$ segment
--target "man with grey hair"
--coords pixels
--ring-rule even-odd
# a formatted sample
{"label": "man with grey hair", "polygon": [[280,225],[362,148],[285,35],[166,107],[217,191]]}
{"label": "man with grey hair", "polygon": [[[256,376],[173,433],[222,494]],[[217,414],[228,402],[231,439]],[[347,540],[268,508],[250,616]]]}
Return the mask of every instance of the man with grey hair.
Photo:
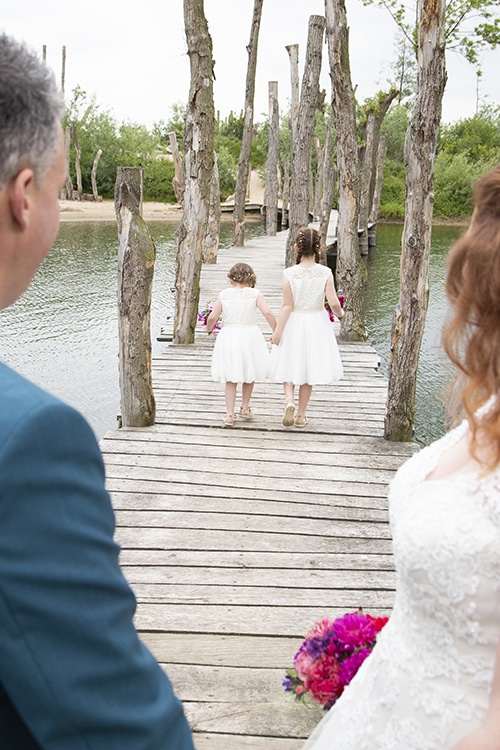
{"label": "man with grey hair", "polygon": [[[118,565],[118,547],[114,542],[114,513],[104,485],[104,465],[93,432],[81,415],[0,363],[0,748],[8,750],[193,750],[192,738],[182,707],[162,669],[140,640],[133,624],[135,599]],[[58,195],[67,175],[60,118],[64,106],[52,75],[33,53],[6,35],[0,35],[0,310],[13,303],[23,293],[54,242],[59,226]]]}

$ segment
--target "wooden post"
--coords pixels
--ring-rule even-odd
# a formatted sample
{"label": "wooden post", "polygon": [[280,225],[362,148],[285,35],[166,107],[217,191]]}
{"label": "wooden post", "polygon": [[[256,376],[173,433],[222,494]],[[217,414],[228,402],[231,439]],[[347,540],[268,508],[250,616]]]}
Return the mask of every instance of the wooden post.
{"label": "wooden post", "polygon": [[266,234],[269,236],[275,236],[277,232],[278,185],[277,179],[279,160],[279,115],[278,92],[278,82],[271,80],[268,84],[269,106],[268,137],[268,153],[266,162],[265,177],[265,204]]}
{"label": "wooden post", "polygon": [[282,201],[282,217],[281,226],[282,230],[288,228],[289,222],[289,207],[290,185],[290,161],[287,157],[284,162],[283,186]]}
{"label": "wooden post", "polygon": [[392,320],[391,341],[384,437],[390,440],[407,441],[412,440],[419,354],[424,331],[429,292],[429,270],[434,194],[434,166],[443,95],[446,83],[445,45],[446,15],[446,0],[421,0],[418,30],[418,87],[405,140],[406,195],[400,270],[400,296]]}
{"label": "wooden post", "polygon": [[168,133],[173,161],[174,167],[174,176],[172,183],[177,202],[182,205],[183,201],[183,185],[184,181],[182,161],[179,150],[176,135],[173,131]]}
{"label": "wooden post", "polygon": [[323,151],[323,183],[321,200],[320,205],[320,231],[322,247],[321,248],[321,258],[323,263],[327,264],[327,242],[328,230],[333,203],[335,190],[335,166],[332,157],[333,125],[332,119],[329,115],[326,122],[326,134],[325,143]]}
{"label": "wooden post", "polygon": [[70,174],[70,149],[71,135],[70,128],[66,125],[64,135],[65,156],[66,164],[66,179],[65,184],[61,190],[60,195],[60,200],[72,200],[73,196],[73,187]]}
{"label": "wooden post", "polygon": [[97,168],[99,160],[102,154],[102,149],[99,149],[96,154],[94,158],[91,173],[91,180],[93,195],[95,202],[100,200],[98,193],[96,177]]}
{"label": "wooden post", "polygon": [[120,167],[117,171],[115,190],[115,209],[118,226],[119,247],[118,258],[119,365],[121,404],[121,424],[125,427],[145,427],[154,424],[156,409],[151,373],[152,359],[150,314],[155,254],[155,247],[142,216],[143,172],[142,168]]}
{"label": "wooden post", "polygon": [[286,254],[285,265],[290,267],[295,261],[294,245],[296,234],[299,228],[309,223],[310,181],[310,153],[315,122],[315,115],[319,98],[319,81],[321,66],[322,46],[325,29],[325,20],[323,16],[314,15],[309,18],[308,38],[306,52],[306,59],[303,74],[296,134],[292,146],[292,172],[289,219],[289,229],[286,246]]}
{"label": "wooden post", "polygon": [[203,247],[206,240],[209,215],[212,176],[214,163],[214,128],[215,114],[213,96],[213,67],[212,44],[202,0],[184,0],[184,20],[191,75],[189,98],[186,114],[184,137],[184,181],[183,214],[176,233],[177,256],[176,289],[176,310],[174,323],[173,340],[175,344],[189,344],[194,342],[198,311]]}
{"label": "wooden post", "polygon": [[77,125],[76,121],[72,121],[72,135],[75,148],[75,167],[77,183],[77,189],[78,199],[82,201],[83,189],[82,184],[81,165],[81,152],[78,139],[77,132]]}
{"label": "wooden post", "polygon": [[210,185],[210,191],[209,210],[207,226],[207,232],[203,248],[202,259],[202,263],[216,263],[219,245],[221,208],[220,201],[220,182],[217,153],[214,150],[214,163]]}
{"label": "wooden post", "polygon": [[290,64],[291,92],[290,124],[291,132],[292,145],[296,138],[298,118],[299,108],[300,86],[299,83],[299,65],[298,60],[299,48],[299,44],[287,45],[286,49],[289,56]]}
{"label": "wooden post", "polygon": [[376,163],[382,122],[392,102],[400,92],[393,86],[387,94],[381,92],[374,101],[371,101],[365,109],[366,115],[366,121],[364,129],[364,137],[365,145],[364,154],[359,164],[360,174],[359,229],[363,230],[359,240],[360,255],[367,255],[369,242],[368,237],[368,229],[369,215],[372,204],[375,182]]}
{"label": "wooden post", "polygon": [[386,139],[385,136],[381,136],[379,143],[378,151],[375,186],[371,208],[368,221],[368,239],[369,247],[376,247],[376,224],[378,217],[378,213],[380,204],[385,160],[387,149]]}
{"label": "wooden post", "polygon": [[61,89],[63,96],[65,93],[65,84],[66,62],[66,46],[62,46],[62,58],[61,81]]}
{"label": "wooden post", "polygon": [[356,117],[356,103],[351,77],[349,55],[349,37],[345,4],[345,0],[325,0],[326,28],[332,87],[332,108],[336,134],[337,154],[338,206],[337,242],[337,258],[336,273],[339,286],[345,290],[344,317],[341,322],[340,339],[355,341],[366,340],[363,309],[366,272],[361,263],[358,238],[359,210],[359,171]]}
{"label": "wooden post", "polygon": [[245,102],[243,135],[238,164],[238,170],[234,198],[234,211],[233,215],[234,225],[234,245],[238,247],[244,247],[245,209],[245,197],[251,170],[251,145],[253,134],[255,79],[256,74],[258,43],[263,0],[254,0],[254,4],[250,37],[249,45],[247,46],[248,58],[245,92]]}

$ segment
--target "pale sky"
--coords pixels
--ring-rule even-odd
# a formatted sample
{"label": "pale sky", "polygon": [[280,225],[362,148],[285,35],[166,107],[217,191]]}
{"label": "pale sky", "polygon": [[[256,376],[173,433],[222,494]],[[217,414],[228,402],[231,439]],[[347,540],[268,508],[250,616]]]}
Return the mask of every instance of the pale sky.
{"label": "pale sky", "polygon": [[[62,49],[66,45],[66,100],[70,98],[72,89],[78,85],[90,94],[120,122],[130,121],[151,127],[155,121],[170,119],[172,105],[186,102],[189,90],[189,68],[183,22],[183,0],[88,0],[84,3],[73,4],[59,0],[17,0],[3,7],[1,29],[41,52],[43,45],[47,45],[47,61],[60,81]],[[255,101],[255,120],[259,122],[268,111],[268,81],[278,81],[280,112],[287,112],[290,98],[290,66],[285,46],[298,43],[300,78],[302,74],[306,48],[308,20],[312,14],[324,15],[324,0],[307,0],[295,3],[288,0],[264,0],[260,34]],[[253,0],[205,0],[205,12],[212,37],[216,79],[214,86],[215,107],[223,119],[232,111],[239,114],[243,109]],[[386,88],[391,62],[395,57],[396,28],[387,11],[373,6],[365,8],[360,0],[346,0],[350,37],[351,72],[359,103]],[[454,53],[447,53],[448,82],[443,103],[443,122],[451,122],[474,115],[476,108],[476,77],[472,68]],[[483,70],[479,91],[480,103],[500,104],[500,53],[498,49],[484,55]],[[330,99],[327,49],[325,45],[321,81]]]}

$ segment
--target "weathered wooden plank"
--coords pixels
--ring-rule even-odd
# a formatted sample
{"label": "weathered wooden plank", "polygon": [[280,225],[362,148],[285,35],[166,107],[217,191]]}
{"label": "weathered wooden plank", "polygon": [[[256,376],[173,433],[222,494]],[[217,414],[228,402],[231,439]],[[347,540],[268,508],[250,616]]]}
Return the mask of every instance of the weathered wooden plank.
{"label": "weathered wooden plank", "polygon": [[340,617],[347,611],[355,611],[360,607],[374,615],[384,616],[389,614],[393,601],[393,592],[350,591],[332,591],[332,606],[296,606],[290,598],[290,607],[251,605],[240,606],[227,604],[217,605],[207,602],[199,604],[184,600],[176,604],[165,604],[161,602],[142,601],[138,599],[139,603],[135,620],[139,631],[188,633],[193,632],[211,634],[214,639],[214,649],[217,649],[217,639],[220,634],[234,634],[260,636],[283,636],[303,638],[313,623],[326,617],[333,618]]}
{"label": "weathered wooden plank", "polygon": [[225,666],[249,669],[255,667],[264,669],[282,669],[290,664],[290,660],[297,651],[303,638],[279,637],[275,636],[219,635],[215,645],[212,634],[197,633],[182,633],[142,632],[141,638],[155,656],[159,662],[171,664],[218,666]]}
{"label": "weathered wooden plank", "polygon": [[266,515],[275,519],[278,517],[313,518],[325,520],[340,520],[373,521],[383,523],[387,523],[387,513],[385,509],[355,508],[351,506],[326,503],[316,505],[310,502],[306,504],[301,503],[277,502],[265,499],[229,498],[214,498],[210,500],[200,495],[180,496],[175,493],[167,496],[142,493],[113,493],[113,500],[118,524],[122,526],[138,525],[149,526],[156,517],[151,511],[180,512],[186,513],[195,512],[210,512],[234,514],[245,514]]}
{"label": "weathered wooden plank", "polygon": [[[297,492],[306,495],[310,493],[318,493],[350,495],[386,497],[386,485],[380,482],[359,482],[350,480],[345,476],[335,481],[331,479],[320,480],[304,479],[298,477],[288,478],[277,475],[273,477],[243,475],[238,475],[239,467],[237,462],[227,461],[227,475],[210,472],[186,471],[179,469],[171,472],[172,476],[169,481],[195,485],[202,488],[208,484],[216,485],[222,497],[231,496],[234,487],[252,488],[258,492],[272,489],[276,484],[287,480],[286,487],[291,492]],[[117,463],[107,463],[107,475],[111,478],[119,478],[123,481],[127,479],[135,480],[144,479],[144,486],[147,490],[147,484],[154,482],[158,485],[166,480],[167,470],[155,467],[146,467],[127,465],[127,461]]]}
{"label": "weathered wooden plank", "polygon": [[218,568],[257,569],[269,569],[274,568],[298,570],[307,581],[320,570],[349,571],[347,572],[362,570],[373,571],[393,570],[394,566],[392,554],[360,552],[315,553],[289,552],[285,555],[278,551],[231,550],[155,550],[153,555],[149,549],[123,548],[120,554],[121,563],[129,569],[133,566],[151,566],[161,568],[169,565],[190,568],[205,567],[211,571]]}
{"label": "weathered wooden plank", "polygon": [[[313,504],[350,505],[354,508],[366,508],[385,509],[387,505],[387,499],[382,487],[379,494],[372,486],[366,493],[361,492],[362,486],[354,487],[350,484],[332,483],[322,492],[313,492],[305,493],[301,491],[288,490],[284,488],[274,490],[272,486],[233,487],[206,486],[174,481],[175,477],[170,480],[147,479],[121,476],[119,470],[114,475],[110,475],[107,479],[107,487],[113,495],[120,493],[134,493],[148,495],[161,495],[166,498],[173,495],[181,499],[188,497],[199,496],[202,492],[206,493],[207,501],[215,499],[222,502],[226,500],[237,499],[253,499],[263,501],[270,499],[278,501],[299,502],[307,501]],[[211,506],[207,503],[207,509]]]}
{"label": "weathered wooden plank", "polygon": [[318,552],[360,552],[389,554],[391,550],[390,537],[380,538],[367,533],[364,535],[357,530],[353,537],[353,525],[338,528],[338,536],[311,535],[279,533],[257,531],[253,532],[233,530],[229,532],[222,530],[182,528],[169,529],[136,527],[117,527],[116,538],[120,546],[157,550],[193,549],[224,550],[252,550],[313,553]]}
{"label": "weathered wooden plank", "polygon": [[[212,733],[196,732],[194,738],[195,750],[300,750],[304,744],[303,738],[298,739],[278,737],[257,737],[253,735],[231,735],[223,733]],[[231,706],[229,710],[234,710]]]}
{"label": "weathered wooden plank", "polygon": [[[175,596],[175,586],[185,586],[187,593],[192,586],[226,587],[225,592],[228,598],[235,596],[235,591],[230,592],[227,587],[261,587],[275,590],[279,588],[286,590],[288,600],[292,593],[287,589],[304,588],[303,580],[300,574],[292,576],[289,569],[250,569],[210,568],[206,567],[188,568],[172,566],[164,567],[150,565],[145,567],[132,567],[124,566],[123,570],[129,582],[135,586],[140,585],[141,594],[145,595],[146,587],[152,596],[161,596],[161,586],[172,587],[165,592],[164,602]],[[372,571],[360,570],[350,570],[347,577],[345,571],[327,570],[318,570],[308,576],[308,591],[313,590],[312,597],[318,596],[318,603],[322,595],[318,588],[329,592],[336,589],[379,589],[394,590],[395,580],[393,572],[380,570]],[[211,600],[215,602],[218,595],[211,587]],[[254,590],[245,592],[245,597],[250,593],[258,598]],[[277,592],[275,601],[278,605],[281,594]],[[194,596],[194,591],[188,595]]]}
{"label": "weathered wooden plank", "polygon": [[[231,534],[238,531],[262,533],[272,533],[276,531],[277,517],[269,515],[227,513],[155,511],[122,511],[117,516],[121,528],[140,528],[155,531],[184,529],[193,530],[217,530]],[[288,536],[303,535],[316,535],[328,539],[332,537],[390,539],[390,533],[386,522],[373,521],[367,522],[349,519],[331,519],[325,525],[325,519],[289,516],[282,520],[282,526]]]}
{"label": "weathered wooden plank", "polygon": [[223,477],[227,473],[228,464],[237,467],[238,474],[237,481],[243,482],[245,476],[253,477],[256,462],[258,462],[261,479],[284,479],[293,487],[296,482],[326,482],[345,481],[347,472],[352,483],[382,484],[385,488],[396,470],[351,465],[347,462],[339,465],[304,464],[297,460],[298,466],[296,470],[301,472],[298,480],[289,478],[292,473],[290,456],[287,461],[265,460],[260,450],[241,452],[237,455],[213,455],[208,462],[203,461],[203,471],[200,470],[200,456],[178,455],[170,452],[166,455],[153,455],[148,452],[137,452],[125,455],[118,453],[114,453],[112,461],[108,459],[111,467],[125,464],[128,468],[145,469],[148,473],[170,471],[180,475],[191,472],[198,473],[197,482],[207,481],[207,474],[213,475],[210,480],[222,485],[224,481],[218,481],[217,476]]}
{"label": "weathered wooden plank", "polygon": [[[281,423],[284,400],[282,384],[256,383],[252,403],[256,418],[246,422],[238,420],[232,430],[223,429],[224,386],[211,380],[210,368],[214,339],[198,328],[193,346],[166,345],[153,361],[153,381],[157,406],[157,423],[146,430],[131,429],[108,432],[101,444],[106,461],[107,481],[115,509],[121,562],[138,600],[135,621],[143,639],[164,666],[185,706],[198,750],[298,750],[323,713],[297,704],[282,690],[281,681],[309,627],[323,617],[333,618],[362,607],[375,615],[390,614],[395,582],[387,506],[387,486],[400,464],[418,448],[411,444],[392,444],[382,440],[387,381],[378,371],[379,354],[366,342],[338,342],[346,376],[337,385],[314,387],[308,411],[310,422],[305,430],[287,429]],[[248,243],[248,257],[258,276],[258,285],[274,311],[278,312],[286,233]],[[213,301],[226,284],[228,268],[243,256],[240,248],[221,251],[217,263],[202,268],[200,302]],[[262,317],[258,323],[268,339],[267,325]]]}

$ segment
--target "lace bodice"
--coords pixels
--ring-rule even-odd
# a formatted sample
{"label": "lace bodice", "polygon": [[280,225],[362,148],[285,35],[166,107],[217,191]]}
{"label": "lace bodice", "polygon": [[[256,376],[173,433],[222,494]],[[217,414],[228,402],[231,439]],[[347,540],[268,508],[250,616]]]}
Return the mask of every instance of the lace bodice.
{"label": "lace bodice", "polygon": [[324,292],[327,279],[331,274],[331,270],[326,266],[317,263],[314,267],[306,268],[300,265],[296,265],[285,269],[284,274],[290,284],[292,292],[294,305],[294,309],[307,310],[323,309],[324,305]]}
{"label": "lace bodice", "polygon": [[393,612],[373,651],[339,701],[333,708],[316,740],[307,746],[320,750],[338,746],[332,741],[333,731],[343,750],[446,750],[480,723],[487,707],[500,626],[500,469],[488,475],[464,474],[448,479],[425,481],[442,453],[464,435],[468,425],[464,423],[443,438],[414,456],[397,472],[390,489],[390,517],[397,574],[397,592]]}
{"label": "lace bodice", "polygon": [[220,292],[220,297],[223,309],[222,316],[223,325],[256,325],[256,300],[259,293],[259,289],[248,287],[230,287]]}

